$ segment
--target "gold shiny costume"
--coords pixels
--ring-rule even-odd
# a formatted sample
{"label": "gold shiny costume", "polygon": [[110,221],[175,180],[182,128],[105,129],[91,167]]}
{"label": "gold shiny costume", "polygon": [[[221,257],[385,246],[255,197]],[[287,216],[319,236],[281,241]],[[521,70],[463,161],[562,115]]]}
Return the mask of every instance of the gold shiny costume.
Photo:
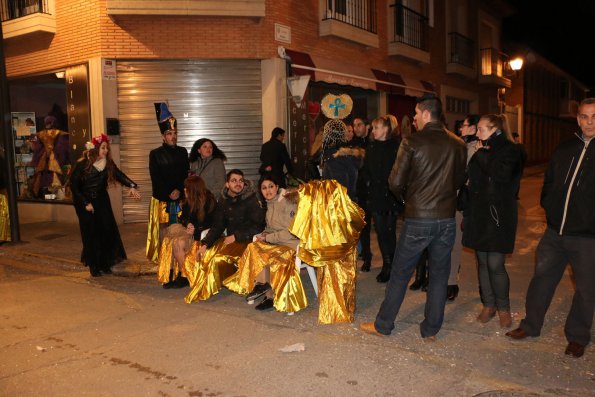
{"label": "gold shiny costume", "polygon": [[[213,295],[218,293],[222,287],[222,281],[229,277],[237,270],[235,266],[246,248],[248,244],[236,242],[226,245],[224,243],[225,236],[217,240],[213,246],[207,249],[203,257],[200,261],[195,261],[195,264],[187,277],[190,283],[191,289],[190,293],[185,298],[185,302],[190,303],[199,300],[207,300]],[[192,251],[196,252],[199,243],[194,243]]]}
{"label": "gold shiny costume", "polygon": [[60,135],[69,135],[65,132],[57,129],[46,129],[38,133],[38,139],[43,145],[44,150],[43,151],[35,169],[35,173],[33,185],[33,190],[36,195],[38,195],[41,187],[41,176],[43,171],[47,170],[52,172],[52,180],[50,184],[51,187],[61,187],[62,185],[59,175],[62,176],[62,169],[55,155],[54,150],[56,138]]}
{"label": "gold shiny costume", "polygon": [[[172,280],[176,279],[181,270],[182,276],[187,278],[192,285],[192,280],[188,277],[194,274],[193,270],[195,266],[195,260],[199,245],[193,243],[193,236],[188,234],[185,227],[180,224],[171,224],[166,230],[166,235],[163,240],[159,251],[158,266],[158,280],[162,285],[170,281],[170,271],[174,270]],[[185,260],[180,270],[178,266],[173,266],[175,259],[173,253],[174,249],[174,245],[179,239],[183,239],[187,240],[187,246],[189,249],[185,256]]]}
{"label": "gold shiny costume", "polygon": [[365,224],[363,211],[348,197],[346,188],[334,180],[313,180],[300,187],[298,209],[289,231],[300,239],[299,256],[301,260],[316,268],[319,293],[319,323],[326,324],[353,322],[355,310],[356,258],[356,247],[360,233]]}
{"label": "gold shiny costume", "polygon": [[0,191],[0,241],[11,241],[11,236],[10,221],[8,203],[7,196],[5,191]]}
{"label": "gold shiny costume", "polygon": [[154,262],[158,262],[159,252],[160,230],[160,224],[167,224],[169,220],[169,215],[167,212],[167,202],[162,202],[153,197],[151,197],[149,212],[149,219],[147,240],[146,251],[146,255],[149,260]]}
{"label": "gold shiny costume", "polygon": [[254,287],[254,281],[257,275],[261,273],[266,266],[270,266],[270,283],[274,293],[274,308],[280,312],[296,312],[307,307],[308,303],[303,287],[298,269],[295,264],[295,250],[283,245],[278,245],[257,241],[249,244],[238,262],[238,271],[230,277],[224,280],[223,285],[229,289],[241,295],[247,295]]}

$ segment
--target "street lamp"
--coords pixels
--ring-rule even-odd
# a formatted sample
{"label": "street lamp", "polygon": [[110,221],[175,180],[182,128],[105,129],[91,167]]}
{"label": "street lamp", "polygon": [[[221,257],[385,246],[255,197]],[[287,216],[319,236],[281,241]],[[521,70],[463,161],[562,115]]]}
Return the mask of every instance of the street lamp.
{"label": "street lamp", "polygon": [[510,68],[516,73],[517,72],[522,68],[524,62],[523,58],[519,57],[517,57],[509,61]]}

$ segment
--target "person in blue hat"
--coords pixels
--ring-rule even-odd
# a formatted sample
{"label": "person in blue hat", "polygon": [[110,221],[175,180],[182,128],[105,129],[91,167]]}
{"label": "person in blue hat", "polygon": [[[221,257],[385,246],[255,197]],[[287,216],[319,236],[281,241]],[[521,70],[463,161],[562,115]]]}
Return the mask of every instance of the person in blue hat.
{"label": "person in blue hat", "polygon": [[146,253],[148,259],[156,262],[158,258],[160,239],[160,229],[177,222],[178,212],[180,212],[180,201],[183,197],[184,181],[188,175],[189,167],[188,154],[186,148],[177,146],[177,122],[165,102],[154,103],[157,121],[164,141],[161,146],[151,151],[149,155],[149,168],[152,186],[152,196],[150,204],[150,211]]}

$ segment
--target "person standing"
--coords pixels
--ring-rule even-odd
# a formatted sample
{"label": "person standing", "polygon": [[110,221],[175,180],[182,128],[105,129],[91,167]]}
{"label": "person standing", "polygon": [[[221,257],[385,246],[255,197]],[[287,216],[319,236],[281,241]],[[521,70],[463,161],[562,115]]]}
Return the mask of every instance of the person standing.
{"label": "person standing", "polygon": [[202,178],[208,190],[214,195],[217,200],[221,197],[222,191],[225,185],[226,175],[224,163],[227,159],[225,155],[217,146],[213,141],[207,138],[200,138],[194,143],[189,156],[190,168],[191,172]]}
{"label": "person standing", "polygon": [[[361,272],[369,272],[371,268],[372,254],[370,244],[370,235],[372,219],[372,215],[367,207],[369,183],[364,172],[360,172],[357,179],[356,186],[357,204],[365,211],[365,225],[360,235],[359,243],[361,246],[361,258],[363,261],[361,268]],[[354,138],[351,140],[351,145],[363,149],[368,145],[368,128],[366,122],[363,118],[357,117],[353,119]]]}
{"label": "person standing", "polygon": [[522,158],[519,146],[513,142],[506,119],[503,115],[488,114],[481,117],[477,127],[477,151],[470,160],[468,166],[468,180],[469,203],[463,214],[463,245],[475,250],[478,267],[480,292],[483,309],[476,319],[483,324],[489,321],[497,312],[501,328],[509,328],[512,323],[509,294],[509,277],[505,267],[505,255],[513,253],[518,219],[518,205],[516,197],[522,174]]}
{"label": "person standing", "polygon": [[160,241],[160,231],[167,226],[177,222],[177,217],[180,210],[180,201],[183,197],[184,181],[188,175],[189,165],[188,154],[185,148],[177,146],[177,122],[175,118],[170,112],[166,103],[155,103],[157,121],[162,135],[163,143],[160,147],[152,150],[149,155],[149,169],[152,186],[152,199],[151,197],[146,251],[146,255],[149,260],[156,262],[158,258]]}
{"label": "person standing", "polygon": [[271,138],[270,140],[262,145],[261,150],[260,159],[262,163],[259,171],[261,175],[268,173],[272,173],[279,182],[279,187],[286,188],[284,168],[285,167],[288,174],[293,174],[293,166],[286,147],[284,143],[285,137],[285,130],[276,126],[272,131]]}
{"label": "person standing", "polygon": [[391,123],[388,116],[376,118],[372,123],[373,128],[372,132],[374,140],[369,142],[367,147],[362,172],[368,182],[368,194],[366,206],[373,219],[383,262],[381,271],[376,278],[379,283],[385,283],[390,279],[391,268],[396,246],[396,231],[397,217],[401,208],[395,196],[390,192],[388,182],[390,173],[396,158],[399,145],[399,139],[393,136]]}
{"label": "person standing", "polygon": [[578,108],[577,121],[582,133],[577,133],[575,138],[562,144],[556,149],[545,173],[540,203],[546,212],[547,228],[537,248],[535,273],[529,285],[526,297],[526,316],[517,328],[507,333],[508,338],[523,339],[529,336],[536,337],[540,335],[546,313],[556,288],[559,283],[568,263],[572,266],[576,288],[564,330],[568,343],[565,354],[578,358],[582,356],[586,347],[590,341],[595,303],[595,262],[592,257],[593,249],[595,245],[595,171],[595,146],[592,142],[595,135],[595,98],[587,98],[582,101]]}
{"label": "person standing", "polygon": [[394,328],[394,323],[415,267],[424,249],[428,248],[430,278],[423,321],[420,325],[421,336],[428,342],[433,342],[442,325],[446,300],[446,292],[450,267],[450,256],[455,236],[455,209],[457,198],[457,190],[464,182],[464,170],[466,162],[466,149],[464,143],[452,133],[446,129],[442,121],[442,103],[436,95],[426,94],[417,99],[414,121],[420,132],[404,139],[399,148],[396,160],[389,178],[389,185],[396,198],[405,203],[404,220],[384,299],[374,322],[363,323],[359,326],[363,331],[377,335],[389,335]]}
{"label": "person standing", "polygon": [[78,219],[83,246],[81,260],[89,269],[91,276],[95,277],[112,273],[111,266],[127,258],[126,254],[113,213],[109,196],[107,189],[109,184],[119,183],[130,188],[130,196],[136,199],[140,199],[140,195],[137,189],[138,185],[128,178],[116,165],[112,159],[108,135],[102,134],[86,144],[87,149],[75,165],[70,178],[70,183],[73,196],[73,202]]}

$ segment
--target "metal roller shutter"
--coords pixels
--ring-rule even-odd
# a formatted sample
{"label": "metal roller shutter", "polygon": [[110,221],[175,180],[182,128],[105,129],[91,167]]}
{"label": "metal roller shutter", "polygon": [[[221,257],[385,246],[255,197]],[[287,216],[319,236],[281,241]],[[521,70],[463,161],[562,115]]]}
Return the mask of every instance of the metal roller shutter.
{"label": "metal roller shutter", "polygon": [[179,60],[175,61],[119,61],[117,66],[118,98],[121,139],[121,169],[142,187],[143,196],[141,201],[132,200],[127,197],[123,197],[124,223],[147,221],[151,187],[148,165],[149,151],[161,145],[162,140],[156,120],[153,102],[167,101],[171,112],[178,120],[178,145],[183,146],[189,151],[196,140],[203,137],[213,140],[227,156],[226,170],[238,168],[244,171],[248,179],[254,180],[258,177],[259,157],[262,140],[262,101],[260,60]]}

